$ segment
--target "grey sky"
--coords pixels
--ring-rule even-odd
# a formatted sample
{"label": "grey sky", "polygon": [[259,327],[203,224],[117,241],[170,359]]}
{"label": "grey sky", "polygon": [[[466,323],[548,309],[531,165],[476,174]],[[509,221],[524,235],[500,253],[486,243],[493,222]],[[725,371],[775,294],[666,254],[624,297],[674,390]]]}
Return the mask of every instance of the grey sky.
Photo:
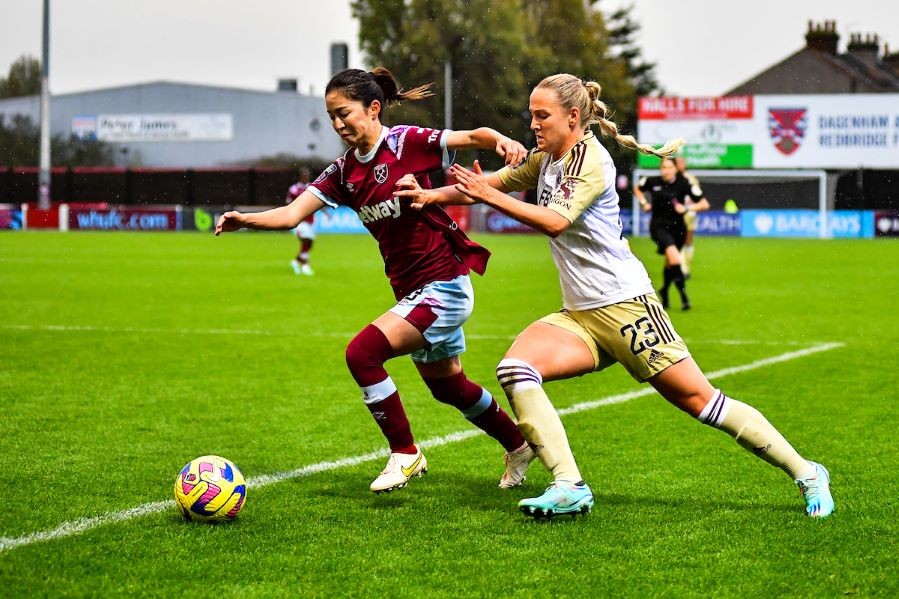
{"label": "grey sky", "polygon": [[[167,80],[256,89],[274,89],[276,78],[298,78],[301,90],[308,93],[310,85],[321,94],[329,74],[329,43],[345,40],[350,46],[350,66],[363,66],[357,43],[358,27],[350,15],[349,0],[89,0],[52,0],[51,92],[61,93],[158,80]],[[741,2],[718,0],[602,0],[599,6],[608,9],[633,2],[637,19],[642,25],[641,42],[646,56],[657,63],[658,77],[670,93],[681,95],[718,95],[802,47],[808,19],[836,19],[843,49],[850,32],[876,33],[896,51],[899,47],[899,0],[745,0]],[[41,0],[0,0],[0,74],[22,53],[40,56]]]}

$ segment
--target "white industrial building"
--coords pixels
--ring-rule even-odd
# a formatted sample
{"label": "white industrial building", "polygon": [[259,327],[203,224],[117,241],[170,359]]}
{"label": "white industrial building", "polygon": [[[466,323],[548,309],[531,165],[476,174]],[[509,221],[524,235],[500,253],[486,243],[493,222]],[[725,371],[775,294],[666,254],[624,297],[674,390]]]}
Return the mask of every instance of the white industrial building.
{"label": "white industrial building", "polygon": [[[287,154],[301,158],[329,161],[345,151],[341,140],[331,129],[322,98],[297,93],[295,81],[279,81],[280,91],[267,92],[163,81],[51,96],[50,123],[51,135],[92,137],[111,144],[116,151],[117,165],[131,166],[192,168],[236,165],[253,161],[264,156]],[[7,120],[17,114],[29,116],[35,124],[40,122],[40,96],[0,99],[0,112]]]}

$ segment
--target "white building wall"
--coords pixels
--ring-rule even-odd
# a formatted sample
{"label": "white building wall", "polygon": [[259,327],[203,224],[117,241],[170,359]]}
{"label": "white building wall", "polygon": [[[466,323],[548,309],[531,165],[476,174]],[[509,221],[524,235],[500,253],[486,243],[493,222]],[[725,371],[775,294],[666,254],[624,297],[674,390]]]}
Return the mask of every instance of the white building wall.
{"label": "white building wall", "polygon": [[[166,82],[158,82],[131,86],[60,95],[51,97],[51,133],[68,136],[72,131],[72,118],[102,115],[169,114],[231,114],[233,137],[228,141],[151,141],[109,142],[117,151],[117,162],[153,167],[208,167],[228,165],[282,153],[309,159],[330,160],[345,152],[345,146],[331,129],[325,109],[323,98],[307,96],[294,92],[265,92]],[[0,114],[8,119],[14,114],[28,114],[35,123],[39,122],[39,98],[35,96],[0,100]]]}

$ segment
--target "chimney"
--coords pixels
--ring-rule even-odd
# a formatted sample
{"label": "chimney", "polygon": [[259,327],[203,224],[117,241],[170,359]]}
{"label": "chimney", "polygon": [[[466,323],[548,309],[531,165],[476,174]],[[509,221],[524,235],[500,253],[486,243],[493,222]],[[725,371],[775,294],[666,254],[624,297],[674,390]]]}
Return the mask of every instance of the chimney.
{"label": "chimney", "polygon": [[836,55],[838,46],[839,36],[836,30],[836,21],[828,21],[818,24],[810,20],[808,23],[808,30],[806,34],[806,48],[821,51],[832,55]]}
{"label": "chimney", "polygon": [[296,93],[298,88],[298,83],[297,79],[278,79],[277,84],[277,91],[282,92],[292,92]]}
{"label": "chimney", "polygon": [[884,49],[884,56],[883,54],[882,62],[892,69],[897,76],[899,76],[899,52],[890,53],[889,45],[885,44]]}
{"label": "chimney", "polygon": [[863,35],[859,33],[854,33],[850,35],[850,42],[848,46],[848,52],[866,64],[871,66],[875,66],[878,60],[879,48],[879,40],[877,34],[869,34]]}
{"label": "chimney", "polygon": [[332,76],[348,68],[348,45],[345,43],[331,43],[330,50],[331,74]]}

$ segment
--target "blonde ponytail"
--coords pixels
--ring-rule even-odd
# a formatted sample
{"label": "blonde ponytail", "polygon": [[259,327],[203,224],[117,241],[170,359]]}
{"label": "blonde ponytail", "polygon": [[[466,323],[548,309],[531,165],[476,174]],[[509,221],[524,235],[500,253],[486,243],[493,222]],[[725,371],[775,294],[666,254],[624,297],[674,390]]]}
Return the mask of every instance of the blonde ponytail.
{"label": "blonde ponytail", "polygon": [[684,144],[684,140],[679,138],[667,141],[661,148],[656,148],[651,145],[639,143],[634,136],[621,134],[616,123],[611,120],[608,107],[600,98],[602,90],[600,84],[594,81],[584,81],[570,74],[557,74],[544,79],[536,86],[551,89],[556,92],[561,105],[567,110],[577,107],[581,114],[581,125],[585,129],[595,124],[599,125],[602,136],[614,139],[621,146],[663,158],[677,153]]}

